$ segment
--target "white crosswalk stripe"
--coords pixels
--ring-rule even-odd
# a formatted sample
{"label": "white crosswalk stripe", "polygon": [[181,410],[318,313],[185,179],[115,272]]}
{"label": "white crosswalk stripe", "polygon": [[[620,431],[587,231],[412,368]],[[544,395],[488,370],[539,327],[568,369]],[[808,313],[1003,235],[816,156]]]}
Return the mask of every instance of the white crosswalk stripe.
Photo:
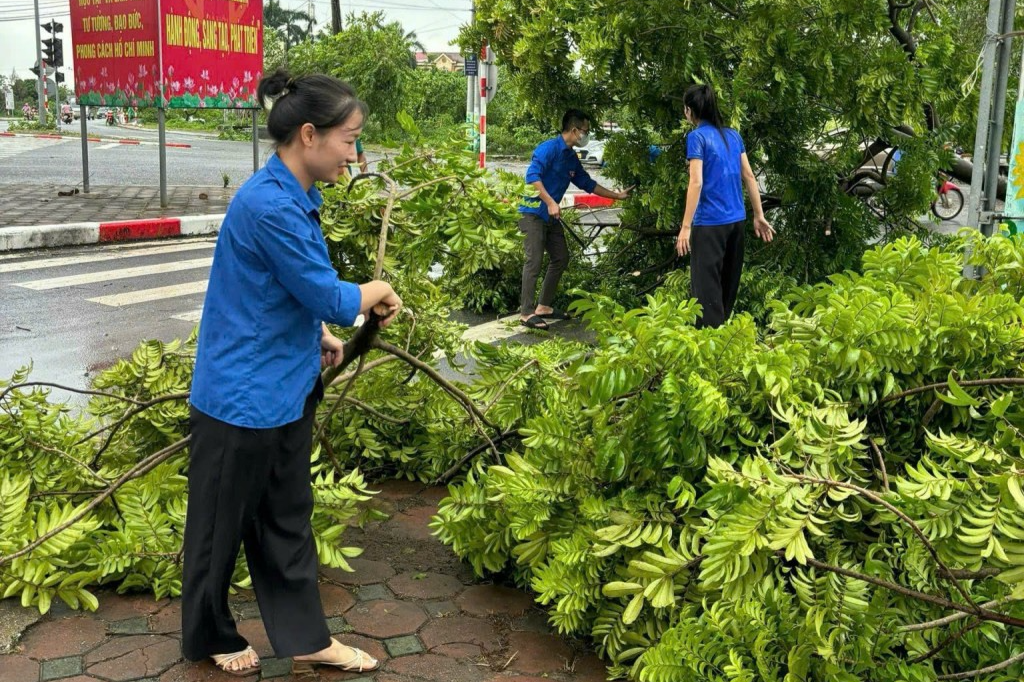
{"label": "white crosswalk stripe", "polygon": [[201,258],[159,264],[66,276],[16,283],[15,286],[39,291],[115,280],[176,272],[180,271],[207,267],[212,264],[214,258]]}
{"label": "white crosswalk stripe", "polygon": [[67,143],[69,139],[59,139],[39,138],[23,135],[18,135],[13,137],[0,136],[0,159],[10,158],[19,154],[37,149]]}
{"label": "white crosswalk stripe", "polygon": [[[116,294],[86,299],[91,302],[113,307],[119,307],[162,300],[205,292],[207,288],[207,280],[204,280]],[[176,319],[181,319],[177,316],[172,316]]]}
{"label": "white crosswalk stripe", "polygon": [[[195,324],[200,320],[201,308],[196,309],[197,300],[185,298],[204,294],[207,288],[207,271],[213,260],[210,256],[217,240],[207,237],[157,242],[140,242],[91,247],[68,252],[41,251],[36,253],[6,254],[0,261],[0,281],[3,285],[40,292],[60,291],[72,287],[83,287],[78,305],[117,308],[155,303],[158,319],[172,319]],[[97,295],[97,288],[115,282],[124,282],[105,295]],[[146,265],[136,265],[141,257],[151,259]],[[101,269],[88,272],[95,263]],[[180,299],[180,307],[174,311],[175,301]],[[168,279],[181,281],[167,285]],[[76,295],[60,293],[61,297]],[[40,277],[51,272],[51,277]]]}
{"label": "white crosswalk stripe", "polygon": [[0,273],[15,272],[60,267],[71,265],[107,261],[128,258],[213,248],[215,244],[207,239],[203,241],[144,248],[137,248],[130,251],[109,251],[97,253],[91,253],[75,256],[40,259],[23,262],[0,264]]}

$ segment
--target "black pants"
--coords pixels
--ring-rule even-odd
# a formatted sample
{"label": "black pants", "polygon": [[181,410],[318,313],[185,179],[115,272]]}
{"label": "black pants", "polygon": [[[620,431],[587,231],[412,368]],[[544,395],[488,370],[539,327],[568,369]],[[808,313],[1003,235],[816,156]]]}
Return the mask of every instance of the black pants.
{"label": "black pants", "polygon": [[697,327],[720,327],[731,314],[737,296],[743,263],[744,241],[744,222],[712,226],[694,226],[691,231],[691,284],[692,294],[702,306],[703,316],[697,323]]}
{"label": "black pants", "polygon": [[520,216],[519,227],[525,236],[525,260],[522,277],[521,314],[525,316],[533,313],[536,307],[534,303],[537,282],[542,266],[545,249],[549,255],[549,263],[540,292],[539,305],[550,307],[554,299],[560,279],[568,265],[569,255],[563,228],[560,222],[550,220],[546,222],[534,214],[525,213]]}
{"label": "black pants", "polygon": [[188,504],[184,542],[184,571],[182,591],[182,650],[185,657],[196,661],[215,654],[242,651],[248,644],[238,633],[228,606],[228,589],[242,542],[265,628],[277,657],[310,654],[328,647],[331,641],[320,598],[318,583],[318,557],[311,526],[313,503],[310,469],[313,416],[324,389],[318,380],[299,420],[273,429],[238,428],[192,409]]}

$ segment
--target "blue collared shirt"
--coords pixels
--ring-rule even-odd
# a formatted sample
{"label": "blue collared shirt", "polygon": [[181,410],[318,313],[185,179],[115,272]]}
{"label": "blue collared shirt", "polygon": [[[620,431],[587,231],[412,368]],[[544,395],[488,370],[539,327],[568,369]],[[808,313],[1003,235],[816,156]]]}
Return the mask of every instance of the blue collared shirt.
{"label": "blue collared shirt", "polygon": [[361,291],[356,284],[340,281],[331,263],[319,222],[320,194],[314,186],[307,192],[276,154],[237,191],[228,208],[217,241],[200,326],[190,403],[202,413],[236,426],[252,428],[274,428],[300,419],[306,398],[313,388],[320,370],[321,320],[344,326],[352,325],[361,307]]}
{"label": "blue collared shirt", "polygon": [[703,181],[700,195],[692,226],[714,226],[742,222],[747,218],[742,189],[741,156],[745,151],[744,143],[738,132],[730,128],[719,129],[703,120],[698,127],[687,135],[687,159],[702,159]]}
{"label": "blue collared shirt", "polygon": [[[571,183],[585,192],[592,192],[597,184],[584,169],[576,152],[566,144],[563,138],[559,135],[540,144],[534,151],[530,165],[526,173],[525,180],[528,184],[538,181],[542,182],[545,189],[555,202],[560,202]],[[537,198],[526,198],[519,208],[519,212],[536,214],[544,221],[549,219],[547,206]]]}

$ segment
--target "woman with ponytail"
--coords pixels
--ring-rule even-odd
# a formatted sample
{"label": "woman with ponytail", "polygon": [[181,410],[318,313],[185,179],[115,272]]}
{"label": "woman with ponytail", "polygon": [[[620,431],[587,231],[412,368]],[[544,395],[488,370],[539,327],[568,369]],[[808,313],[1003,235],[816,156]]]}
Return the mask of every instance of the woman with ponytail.
{"label": "woman with ponytail", "polygon": [[314,411],[323,394],[320,369],[341,364],[343,347],[325,323],[351,327],[358,314],[374,310],[387,326],[403,304],[389,284],[377,280],[362,285],[341,281],[331,263],[320,226],[321,197],[315,182],[336,183],[354,152],[368,108],[347,84],[323,74],[295,78],[280,70],[259,82],[258,98],[269,111],[267,128],[277,148],[266,164],[239,189],[228,208],[219,233],[200,325],[191,397],[189,491],[185,533],[182,596],[182,650],[186,658],[197,661],[209,657],[225,672],[244,677],[259,673],[258,655],[238,632],[228,606],[228,591],[242,543],[265,629],[276,656],[293,658],[293,672],[311,672],[314,665],[329,665],[358,673],[377,668],[378,662],[364,652],[342,645],[331,637],[320,600],[317,550],[311,527],[313,504],[310,469]]}
{"label": "woman with ponytail", "polygon": [[760,190],[747,158],[743,141],[738,132],[725,126],[714,91],[707,84],[689,86],[684,95],[684,112],[688,121],[697,128],[687,135],[687,157],[689,161],[689,180],[685,211],[676,245],[679,256],[691,254],[691,288],[703,311],[697,327],[719,327],[729,318],[736,299],[743,264],[745,209],[742,189],[746,187],[754,213],[754,234],[766,242],[772,241],[775,231],[765,218],[760,199]]}

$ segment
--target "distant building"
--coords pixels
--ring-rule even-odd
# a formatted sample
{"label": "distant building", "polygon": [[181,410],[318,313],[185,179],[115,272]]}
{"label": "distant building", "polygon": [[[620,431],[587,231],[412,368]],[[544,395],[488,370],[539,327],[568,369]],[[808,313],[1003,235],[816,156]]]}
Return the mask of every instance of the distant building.
{"label": "distant building", "polygon": [[417,68],[432,68],[438,70],[450,72],[463,72],[465,60],[464,56],[456,52],[417,52],[415,56]]}

